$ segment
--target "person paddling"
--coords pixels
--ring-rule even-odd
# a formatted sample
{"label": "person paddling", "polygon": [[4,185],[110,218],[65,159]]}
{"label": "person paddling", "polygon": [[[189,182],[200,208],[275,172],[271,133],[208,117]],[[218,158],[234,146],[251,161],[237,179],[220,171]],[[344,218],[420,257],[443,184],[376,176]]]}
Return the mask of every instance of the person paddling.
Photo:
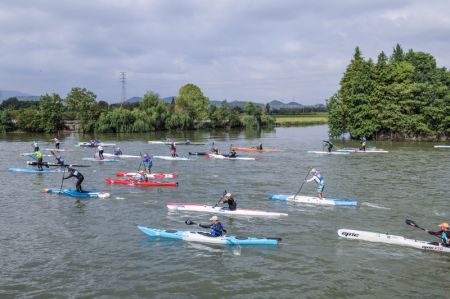
{"label": "person paddling", "polygon": [[449,224],[445,222],[438,225],[441,229],[440,231],[430,231],[426,229],[424,230],[428,233],[432,235],[436,236],[440,238],[443,245],[448,246],[450,246],[450,237]]}
{"label": "person paddling", "polygon": [[[38,146],[37,148],[36,146],[35,151],[32,155],[36,160],[37,158],[37,166],[39,171],[43,171],[43,169],[42,165],[44,164],[43,161],[43,155],[40,151]],[[47,167],[49,166],[47,165],[46,165]]]}
{"label": "person paddling", "polygon": [[237,207],[237,204],[234,198],[231,193],[226,193],[224,197],[223,197],[219,203],[228,204],[228,209],[231,211],[235,211]]}
{"label": "person paddling", "polygon": [[34,140],[32,145],[34,148],[34,152],[39,151],[39,146],[37,142],[35,141]]}
{"label": "person paddling", "polygon": [[235,148],[232,148],[228,156],[231,158],[236,158],[237,156],[237,154],[235,150],[233,149]]}
{"label": "person paddling", "polygon": [[100,160],[104,160],[104,155],[103,157],[104,150],[102,146],[100,145],[99,144],[97,148],[98,150],[98,155],[100,159]]}
{"label": "person paddling", "polygon": [[211,221],[211,224],[203,224],[199,223],[198,226],[204,228],[209,228],[211,229],[210,234],[213,237],[217,237],[222,236],[227,232],[224,228],[222,224],[220,222],[217,216],[213,215],[209,220]]}
{"label": "person paddling", "polygon": [[176,146],[175,147],[175,142],[171,142],[173,143],[170,143],[170,148],[171,156],[173,157],[177,157]]}
{"label": "person paddling", "polygon": [[152,157],[147,154],[144,154],[143,163],[146,170],[148,174],[151,174],[152,170],[151,171],[153,164],[153,162]]}
{"label": "person paddling", "polygon": [[326,148],[328,152],[331,152],[333,147],[335,146],[328,140],[323,140],[324,147]]}
{"label": "person paddling", "polygon": [[363,136],[360,141],[360,150],[366,151],[366,146],[367,140],[365,136]]}
{"label": "person paddling", "polygon": [[314,181],[317,183],[317,187],[318,197],[321,199],[323,199],[324,181],[324,177],[314,168],[312,168],[310,172],[310,173],[312,176],[312,178],[308,180],[305,180],[306,183]]}
{"label": "person paddling", "polygon": [[121,151],[120,147],[117,147],[115,150],[114,155],[119,156],[123,154],[122,149]]}
{"label": "person paddling", "polygon": [[55,147],[56,149],[60,149],[60,140],[57,138],[53,138],[54,144],[55,142]]}
{"label": "person paddling", "polygon": [[77,178],[76,187],[77,192],[78,192],[82,193],[83,191],[81,185],[84,179],[84,176],[77,170],[71,167],[68,167],[69,174],[67,177],[63,177],[64,180],[72,177],[76,177]]}
{"label": "person paddling", "polygon": [[258,150],[263,150],[263,146],[261,142],[256,148]]}
{"label": "person paddling", "polygon": [[60,165],[64,165],[64,158],[61,156],[56,156],[55,154],[55,158],[57,162],[56,163]]}

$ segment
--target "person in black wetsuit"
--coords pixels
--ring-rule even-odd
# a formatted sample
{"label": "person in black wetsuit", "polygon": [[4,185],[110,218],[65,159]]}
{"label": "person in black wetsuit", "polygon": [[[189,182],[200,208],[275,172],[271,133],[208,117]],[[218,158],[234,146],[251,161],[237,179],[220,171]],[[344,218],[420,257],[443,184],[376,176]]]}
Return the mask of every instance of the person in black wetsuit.
{"label": "person in black wetsuit", "polygon": [[327,148],[328,152],[331,152],[333,147],[335,146],[331,143],[331,142],[327,140],[323,140],[324,146],[325,147]]}
{"label": "person in black wetsuit", "polygon": [[220,202],[226,204],[224,203],[228,204],[228,209],[231,211],[235,211],[237,207],[237,204],[234,198],[231,193],[226,193],[225,195]]}
{"label": "person in black wetsuit", "polygon": [[261,142],[256,148],[258,150],[263,150],[263,146]]}
{"label": "person in black wetsuit", "polygon": [[76,190],[81,193],[83,192],[81,185],[84,179],[84,176],[77,170],[73,168],[69,167],[68,168],[69,174],[68,176],[63,178],[64,180],[73,177],[77,177]]}
{"label": "person in black wetsuit", "polygon": [[64,158],[61,156],[55,156],[56,161],[57,161],[56,163],[60,165],[64,165]]}
{"label": "person in black wetsuit", "polygon": [[228,157],[233,158],[237,157],[237,154],[235,150],[233,149],[232,148],[228,156]]}

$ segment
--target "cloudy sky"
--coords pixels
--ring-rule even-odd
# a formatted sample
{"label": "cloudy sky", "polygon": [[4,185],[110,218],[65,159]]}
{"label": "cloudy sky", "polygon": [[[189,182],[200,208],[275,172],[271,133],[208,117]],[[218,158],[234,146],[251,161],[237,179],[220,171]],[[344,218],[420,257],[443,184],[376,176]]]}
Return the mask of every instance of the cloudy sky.
{"label": "cloudy sky", "polygon": [[317,1],[283,0],[211,0],[91,0],[87,1],[21,0],[1,0],[0,5],[0,90],[16,90],[35,95],[56,92],[64,98],[73,86],[85,87],[97,94],[98,98],[117,103],[121,97],[120,71],[127,74],[127,97],[141,96],[147,91],[156,91],[163,97],[175,95],[183,84],[193,83],[200,87],[206,96],[214,100],[251,100],[257,102],[266,102],[274,99],[291,100],[306,104],[321,103],[337,90],[339,81],[356,47],[360,47],[365,57],[375,58],[383,50],[389,55],[397,42],[405,49],[428,52],[436,58],[439,66],[450,67],[450,1],[362,0]]}

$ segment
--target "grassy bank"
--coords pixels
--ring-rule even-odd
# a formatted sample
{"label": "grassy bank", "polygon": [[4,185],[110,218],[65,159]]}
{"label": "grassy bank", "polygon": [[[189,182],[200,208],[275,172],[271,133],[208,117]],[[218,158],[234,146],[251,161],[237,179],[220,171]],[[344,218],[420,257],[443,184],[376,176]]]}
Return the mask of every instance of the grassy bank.
{"label": "grassy bank", "polygon": [[328,120],[328,113],[324,112],[320,112],[316,113],[313,113],[297,115],[275,115],[276,121],[276,126],[285,126],[283,127],[292,126],[301,126],[310,125],[323,124],[327,124]]}

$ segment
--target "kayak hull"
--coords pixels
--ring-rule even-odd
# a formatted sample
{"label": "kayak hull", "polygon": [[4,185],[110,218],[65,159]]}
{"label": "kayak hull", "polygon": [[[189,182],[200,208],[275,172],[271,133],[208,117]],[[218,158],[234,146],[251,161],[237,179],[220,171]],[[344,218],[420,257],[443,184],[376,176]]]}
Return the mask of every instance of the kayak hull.
{"label": "kayak hull", "polygon": [[105,181],[110,184],[114,184],[129,185],[136,186],[157,187],[177,187],[179,183],[175,182],[157,182],[151,181],[145,182],[129,180],[124,180],[108,178],[105,178]]}
{"label": "kayak hull", "polygon": [[222,160],[242,160],[253,161],[258,160],[261,158],[255,157],[228,157],[223,155],[213,154],[208,154],[207,156],[210,158]]}
{"label": "kayak hull", "polygon": [[389,244],[410,247],[430,251],[450,253],[450,247],[443,246],[437,242],[427,242],[418,240],[410,239],[405,238],[401,236],[379,233],[363,231],[347,229],[338,229],[338,235],[343,238],[354,240],[359,240],[372,242]]}
{"label": "kayak hull", "polygon": [[349,152],[342,152],[334,151],[330,152],[326,151],[308,151],[308,153],[318,154],[331,155],[348,155],[351,153]]}
{"label": "kayak hull", "polygon": [[60,169],[45,169],[41,171],[37,170],[38,169],[26,168],[9,168],[8,171],[11,172],[17,172],[34,173],[59,173],[64,171]]}
{"label": "kayak hull", "polygon": [[272,217],[289,216],[286,213],[270,212],[260,210],[244,209],[239,209],[239,208],[234,211],[230,211],[229,209],[221,207],[217,207],[209,206],[201,204],[185,203],[167,203],[167,208],[172,211],[185,211],[204,212],[227,215],[228,216],[249,216],[268,217]]}
{"label": "kayak hull", "polygon": [[366,150],[361,150],[358,148],[344,148],[336,150],[336,152],[341,152],[358,153],[388,153],[388,151],[374,148],[366,148]]}
{"label": "kayak hull", "polygon": [[450,148],[450,145],[435,145],[434,148]]}
{"label": "kayak hull", "polygon": [[248,237],[228,236],[214,237],[208,236],[208,234],[204,232],[181,231],[171,230],[164,230],[156,229],[140,226],[137,227],[144,233],[152,237],[157,237],[173,239],[182,240],[190,242],[196,242],[209,244],[230,245],[277,245],[280,239],[276,238],[256,238]]}
{"label": "kayak hull", "polygon": [[98,158],[84,157],[86,158],[82,158],[82,160],[96,162],[119,162],[122,160],[118,159],[104,159],[102,160]]}
{"label": "kayak hull", "polygon": [[248,148],[236,147],[231,148],[235,150],[235,151],[248,152],[257,152],[261,153],[268,152],[284,152],[284,150],[274,149],[264,149],[260,150],[255,148]]}
{"label": "kayak hull", "polygon": [[[61,167],[65,166],[78,167],[91,167],[87,165],[68,164],[61,165],[61,164],[49,162],[44,162],[43,164],[44,166],[47,165],[51,167]],[[27,165],[37,166],[37,162],[35,161],[27,161]]]}
{"label": "kayak hull", "polygon": [[192,159],[185,157],[180,157],[164,156],[153,156],[154,159],[168,160],[171,161],[191,161]]}
{"label": "kayak hull", "polygon": [[[159,179],[172,178],[176,178],[178,174],[174,173],[167,174],[161,173],[155,173],[147,174],[146,172],[145,176],[148,178]],[[140,176],[140,174],[135,172],[116,172],[116,176],[119,177],[133,177]]]}
{"label": "kayak hull", "polygon": [[301,203],[318,205],[333,206],[357,206],[358,202],[355,200],[344,200],[328,198],[321,199],[317,197],[305,196],[297,195],[294,199],[294,195],[292,195],[271,194],[268,199],[275,200],[289,201]]}
{"label": "kayak hull", "polygon": [[141,158],[141,156],[133,155],[116,155],[108,153],[103,153],[103,156],[106,157],[110,157],[118,159],[123,158]]}
{"label": "kayak hull", "polygon": [[110,194],[105,192],[98,192],[90,191],[86,190],[86,191],[81,193],[77,191],[74,189],[64,189],[48,188],[43,190],[45,193],[60,194],[73,197],[82,198],[106,198],[110,197]]}

